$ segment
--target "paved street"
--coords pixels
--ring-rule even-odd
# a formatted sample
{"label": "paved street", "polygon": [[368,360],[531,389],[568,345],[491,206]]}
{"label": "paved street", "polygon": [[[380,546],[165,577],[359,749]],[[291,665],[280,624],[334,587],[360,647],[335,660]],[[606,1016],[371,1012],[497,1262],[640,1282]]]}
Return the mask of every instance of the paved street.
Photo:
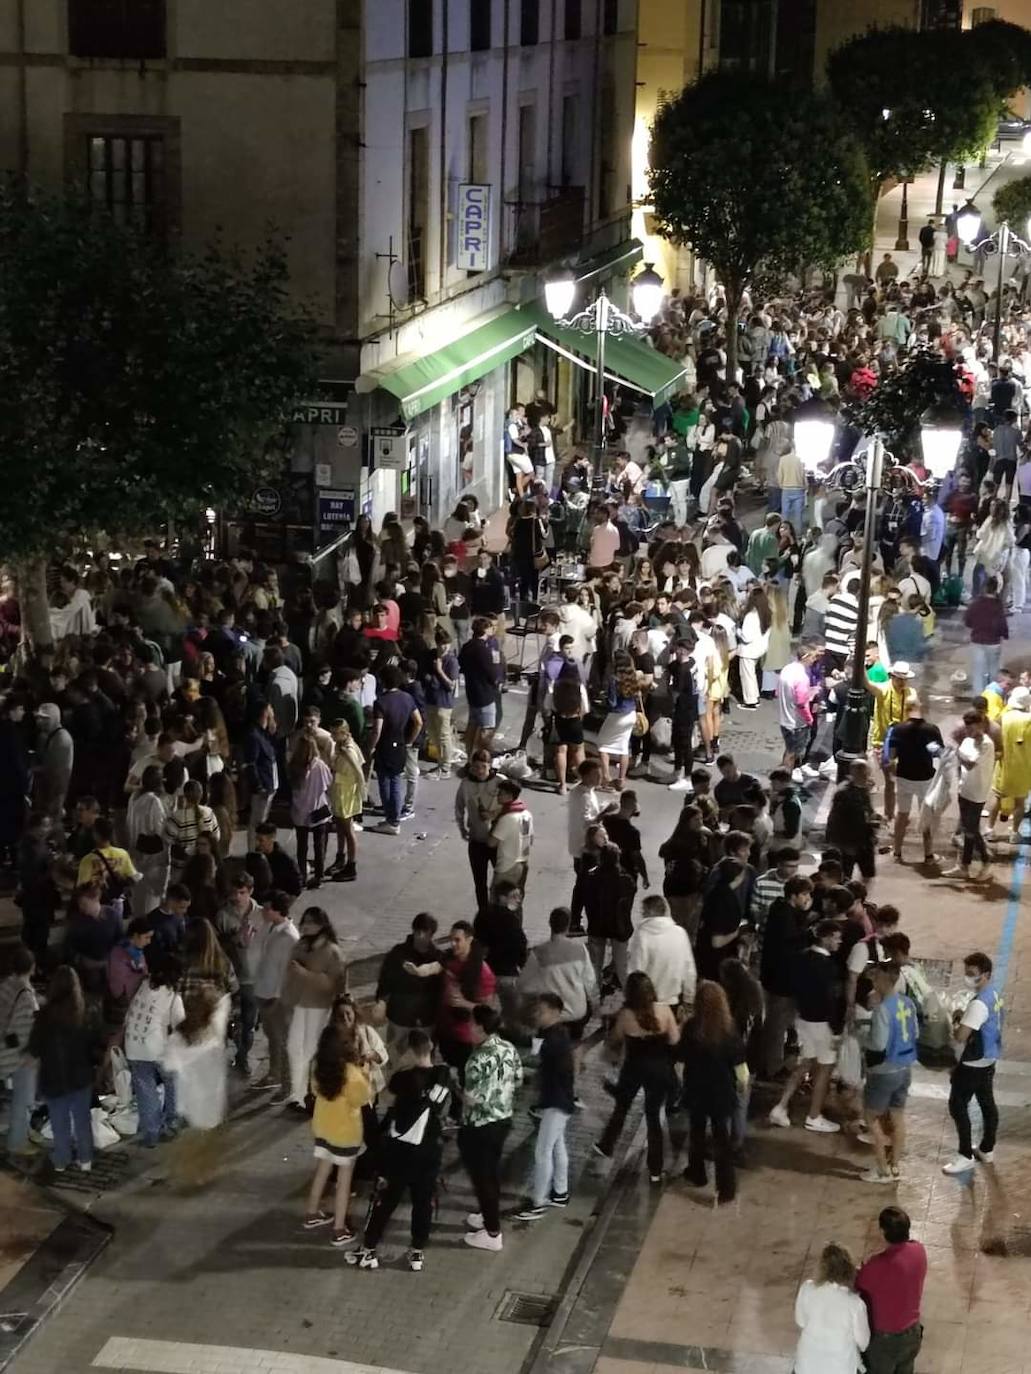
{"label": "paved street", "polygon": [[[236,1102],[217,1183],[188,1196],[173,1191],[161,1162],[127,1149],[107,1191],[72,1198],[115,1229],[113,1240],[59,1312],[12,1363],[14,1374],[111,1368],[205,1374],[260,1369],[326,1374],[449,1374],[454,1368],[512,1372],[531,1367],[561,1374],[665,1374],[666,1369],[738,1369],[787,1374],[793,1342],[792,1294],[824,1242],[833,1236],[861,1253],[875,1244],[874,1217],[886,1194],[856,1181],[868,1158],[857,1145],[755,1125],[738,1204],[728,1212],[676,1178],[659,1197],[643,1181],[633,1149],[627,1166],[599,1172],[586,1159],[608,1107],[600,1082],[607,1069],[597,1046],[588,1053],[581,1088],[586,1103],[571,1132],[574,1196],[571,1207],[530,1227],[511,1223],[502,1255],[481,1257],[460,1243],[472,1192],[450,1147],[437,1226],[425,1273],[415,1277],[399,1266],[405,1240],[404,1213],[388,1232],[384,1266],[377,1274],[353,1273],[322,1239],[298,1228],[311,1163],[308,1130],[251,1097]],[[1023,1196],[1031,1171],[1031,1047],[1027,979],[1031,940],[1022,923],[1024,860],[997,861],[991,885],[975,894],[891,865],[878,877],[877,896],[899,904],[917,956],[950,965],[972,946],[986,948],[1003,962],[1010,1015],[1000,1089],[1002,1140],[997,1168],[964,1184],[940,1176],[940,1163],[953,1147],[942,1071],[921,1070],[910,1108],[910,1165],[897,1193],[932,1252],[921,1374],[956,1374],[991,1350],[993,1374],[1027,1374],[1031,1332],[1031,1225]],[[325,890],[338,927],[357,955],[380,949],[402,933],[415,910],[427,906],[445,919],[470,912],[468,875],[450,817],[453,784],[425,784],[417,820],[400,841],[364,835],[361,881]],[[527,905],[528,931],[539,937],[549,905],[569,894],[563,818],[559,799],[541,790],[532,796],[539,836]],[[724,741],[747,767],[768,768],[775,746],[772,712],[767,705],[743,727],[734,719]],[[680,800],[662,787],[641,783],[642,823],[649,856],[670,828]],[[532,1146],[532,1078],[511,1141],[505,1203],[517,1202]],[[946,624],[929,689],[940,721],[956,711],[942,687],[964,653],[959,627]],[[505,1321],[506,1302],[519,1293],[543,1300],[538,1321],[559,1304],[551,1329]],[[1031,649],[1031,627],[1014,622],[1014,655]],[[807,808],[818,824],[824,784],[817,785]]]}

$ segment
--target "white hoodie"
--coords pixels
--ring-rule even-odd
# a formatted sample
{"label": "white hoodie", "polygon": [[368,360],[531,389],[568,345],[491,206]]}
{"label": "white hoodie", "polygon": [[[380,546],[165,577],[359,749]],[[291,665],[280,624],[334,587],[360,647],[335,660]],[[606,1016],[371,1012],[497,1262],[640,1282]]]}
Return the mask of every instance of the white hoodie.
{"label": "white hoodie", "polygon": [[652,981],[658,1002],[674,1006],[682,1000],[687,1006],[693,1004],[697,980],[695,961],[687,932],[668,915],[646,917],[636,926],[628,945],[628,972],[645,972]]}

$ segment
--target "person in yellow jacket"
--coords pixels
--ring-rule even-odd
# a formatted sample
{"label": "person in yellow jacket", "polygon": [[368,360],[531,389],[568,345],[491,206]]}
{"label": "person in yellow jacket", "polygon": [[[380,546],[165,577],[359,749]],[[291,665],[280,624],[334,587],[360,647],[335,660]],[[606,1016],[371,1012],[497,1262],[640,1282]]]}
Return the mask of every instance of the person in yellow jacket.
{"label": "person in yellow jacket", "polygon": [[1000,811],[1012,817],[1012,835],[1014,842],[1018,842],[1028,796],[1031,791],[1031,689],[1016,686],[1010,693],[1006,706],[999,719],[1001,738],[1001,753],[997,752],[988,817],[989,832],[993,831]]}
{"label": "person in yellow jacket", "polygon": [[[362,1108],[372,1101],[374,1094],[367,1075],[360,1062],[361,1055],[356,1036],[336,1021],[330,1021],[321,1034],[313,1062],[311,1086],[315,1104],[312,1124],[316,1167],[308,1195],[304,1229],[314,1229],[332,1223],[331,1246],[341,1249],[355,1239],[347,1221],[354,1164],[363,1147]],[[333,1166],[338,1170],[332,1216],[320,1207]]]}
{"label": "person in yellow jacket", "polygon": [[890,728],[906,721],[909,704],[918,700],[918,694],[912,684],[915,674],[907,661],[899,660],[890,665],[888,681],[884,683],[873,682],[868,672],[865,678],[866,691],[873,697],[873,710],[870,727],[869,744],[874,763],[881,773],[884,781],[884,815],[888,822],[893,822],[896,806],[896,785],[892,761],[884,758],[884,744]]}

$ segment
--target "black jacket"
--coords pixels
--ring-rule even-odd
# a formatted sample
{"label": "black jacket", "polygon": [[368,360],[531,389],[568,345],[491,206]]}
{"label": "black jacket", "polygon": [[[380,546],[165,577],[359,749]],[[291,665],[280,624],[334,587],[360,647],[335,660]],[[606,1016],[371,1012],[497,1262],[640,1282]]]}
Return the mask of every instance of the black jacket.
{"label": "black jacket", "polygon": [[567,1027],[562,1022],[542,1030],[539,1063],[539,1098],[538,1105],[540,1109],[555,1108],[571,1114],[575,1108],[574,1078],[575,1074],[572,1043]]}
{"label": "black jacket", "polygon": [[826,1022],[834,1026],[840,1021],[841,997],[840,966],[833,956],[815,947],[809,947],[795,958],[792,979],[798,1019],[817,1023]]}
{"label": "black jacket", "polygon": [[255,898],[260,902],[273,890],[281,890],[292,896],[299,896],[302,888],[299,870],[294,860],[275,843],[271,852],[267,855],[254,851],[247,853],[244,865],[254,879]]}
{"label": "black jacket", "polygon": [[504,581],[497,568],[491,567],[484,578],[480,578],[475,569],[469,576],[469,603],[473,616],[487,615],[493,616],[501,612],[504,606]]}
{"label": "black jacket", "polygon": [[793,972],[796,961],[806,944],[810,913],[793,907],[783,895],[771,904],[764,927],[760,965],[760,979],[763,989],[772,994],[789,998],[794,992],[794,979]]}
{"label": "black jacket", "polygon": [[31,1031],[27,1047],[29,1055],[39,1060],[39,1091],[43,1097],[54,1098],[93,1086],[93,1070],[91,1037],[85,1026],[69,1026],[53,1021],[43,1009],[37,1016]]}
{"label": "black jacket", "polygon": [[492,905],[488,910],[477,915],[474,922],[474,936],[484,945],[486,961],[495,976],[515,976],[519,974],[527,958],[528,948],[526,936],[517,913],[505,907]]}
{"label": "black jacket", "polygon": [[416,949],[411,935],[405,941],[392,947],[383,959],[375,994],[376,1001],[385,1001],[387,1018],[394,1025],[408,1028],[433,1026],[437,1018],[441,989],[441,979],[439,975],[421,978],[406,973],[402,965],[408,961],[418,966],[439,961],[440,954],[434,947],[422,953]]}

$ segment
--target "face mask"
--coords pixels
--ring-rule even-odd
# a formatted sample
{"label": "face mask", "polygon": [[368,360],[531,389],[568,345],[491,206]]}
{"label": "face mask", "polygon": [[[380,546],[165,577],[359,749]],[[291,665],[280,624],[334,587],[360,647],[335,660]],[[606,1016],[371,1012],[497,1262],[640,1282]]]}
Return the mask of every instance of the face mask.
{"label": "face mask", "polygon": [[973,990],[977,988],[979,980],[978,975],[968,975],[970,974],[964,976],[964,983],[967,988]]}

